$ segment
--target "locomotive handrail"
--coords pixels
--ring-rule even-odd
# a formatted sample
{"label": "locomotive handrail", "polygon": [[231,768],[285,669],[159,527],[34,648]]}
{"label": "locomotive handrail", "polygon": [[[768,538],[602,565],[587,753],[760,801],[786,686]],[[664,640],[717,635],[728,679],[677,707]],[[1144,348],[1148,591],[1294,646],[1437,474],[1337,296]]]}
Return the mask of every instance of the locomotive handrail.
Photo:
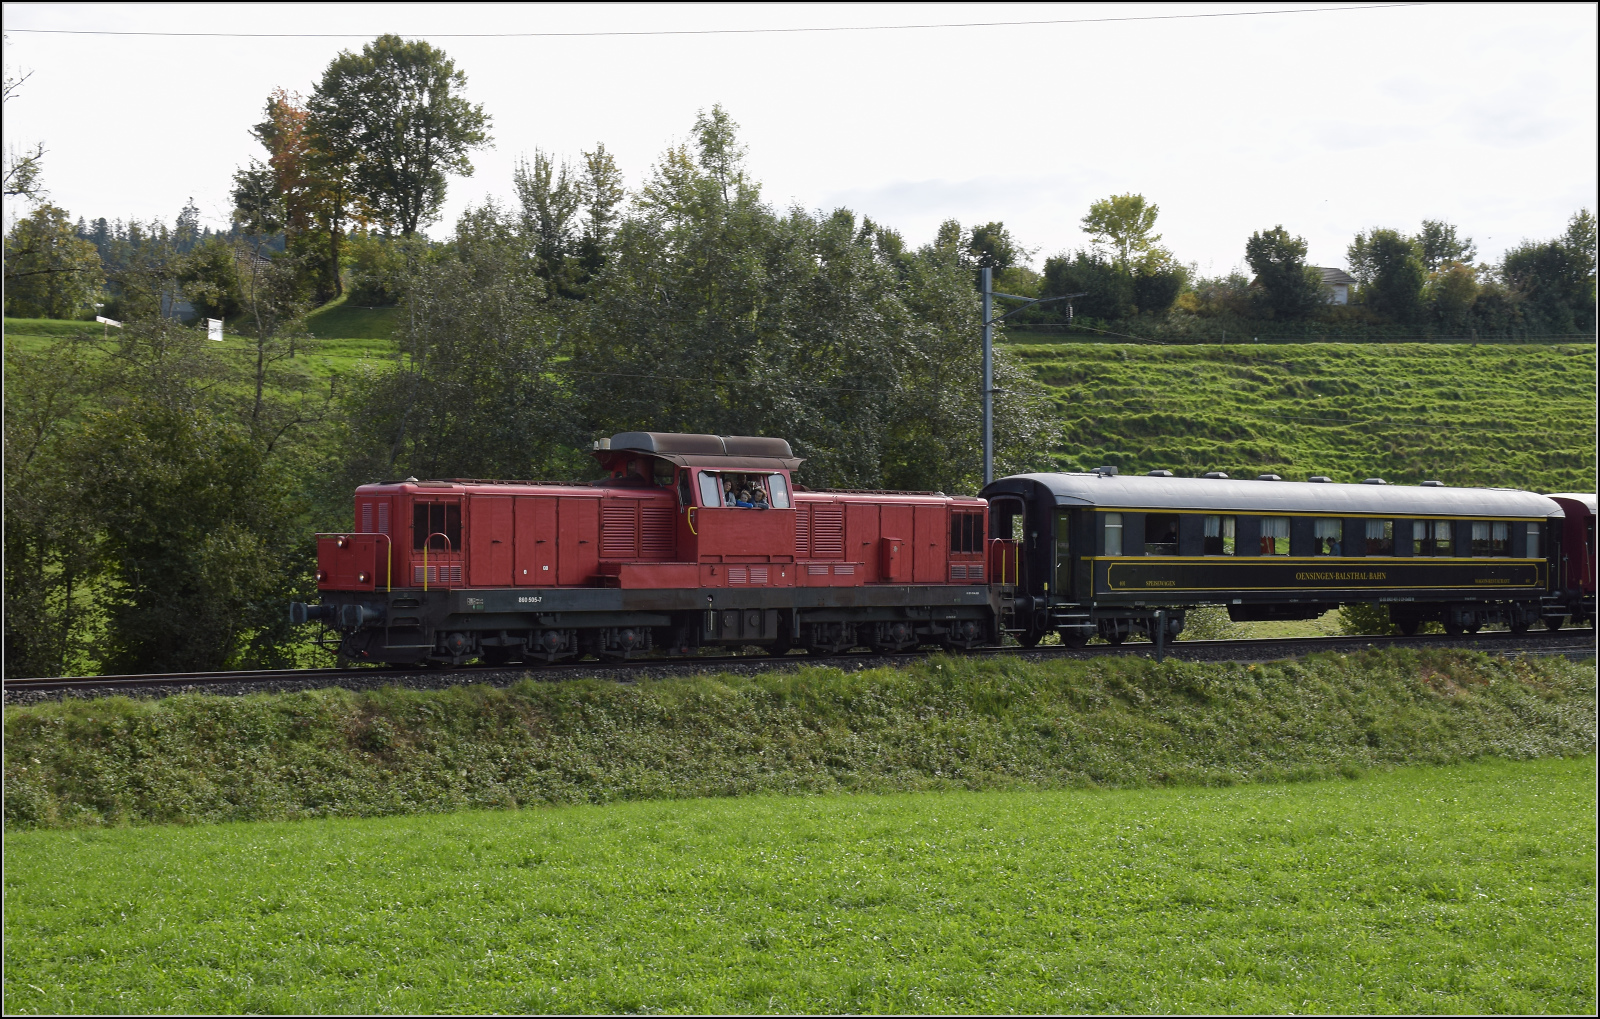
{"label": "locomotive handrail", "polygon": [[383,537],[387,543],[386,570],[386,593],[392,593],[393,556],[392,551],[392,537],[384,532],[314,532],[313,537],[324,537],[329,536],[340,538],[357,535],[368,535],[376,537]]}
{"label": "locomotive handrail", "polygon": [[692,535],[697,536],[697,531],[694,522],[694,516],[695,512],[698,507],[691,506],[686,508],[686,520]]}
{"label": "locomotive handrail", "polygon": [[453,553],[453,546],[448,535],[441,532],[433,532],[426,537],[423,547],[423,566],[422,579],[424,592],[428,591],[428,583],[427,560],[432,537],[437,536],[443,538],[446,543],[446,549],[447,553]]}

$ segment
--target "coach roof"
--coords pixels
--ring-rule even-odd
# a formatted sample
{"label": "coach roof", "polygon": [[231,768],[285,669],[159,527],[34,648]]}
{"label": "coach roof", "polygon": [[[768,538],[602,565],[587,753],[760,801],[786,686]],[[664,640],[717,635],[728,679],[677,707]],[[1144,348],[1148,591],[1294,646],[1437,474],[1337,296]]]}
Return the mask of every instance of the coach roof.
{"label": "coach roof", "polygon": [[1007,482],[1030,481],[1050,491],[1059,505],[1094,507],[1250,513],[1310,513],[1330,515],[1390,515],[1400,517],[1461,516],[1544,518],[1562,513],[1556,503],[1543,496],[1521,490],[1295,482],[1207,478],[1177,478],[1070,473],[1039,473],[999,479],[984,492],[990,498],[1007,490]]}

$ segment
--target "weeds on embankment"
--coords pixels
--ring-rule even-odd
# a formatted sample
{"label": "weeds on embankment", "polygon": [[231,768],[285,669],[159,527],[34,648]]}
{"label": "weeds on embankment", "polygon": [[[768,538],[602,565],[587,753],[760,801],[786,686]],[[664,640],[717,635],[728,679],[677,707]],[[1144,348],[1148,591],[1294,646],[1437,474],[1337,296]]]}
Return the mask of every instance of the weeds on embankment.
{"label": "weeds on embankment", "polygon": [[1386,650],[1256,665],[1113,659],[1048,662],[948,657],[857,672],[818,667],[751,677],[708,675],[638,683],[523,681],[507,689],[473,686],[439,690],[322,691],[229,698],[189,694],[151,702],[119,698],[53,703],[5,711],[5,824],[14,828],[396,815],[484,807],[755,794],[1095,786],[1210,785],[1317,778],[1373,767],[1452,762],[1487,756],[1520,759],[1594,752],[1594,665],[1563,660],[1508,660],[1459,651]]}

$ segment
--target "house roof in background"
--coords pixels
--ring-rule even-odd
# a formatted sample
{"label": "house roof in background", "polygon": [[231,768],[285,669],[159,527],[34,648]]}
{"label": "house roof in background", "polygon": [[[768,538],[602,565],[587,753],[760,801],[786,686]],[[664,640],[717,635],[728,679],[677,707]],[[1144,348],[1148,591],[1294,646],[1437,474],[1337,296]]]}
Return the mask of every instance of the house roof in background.
{"label": "house roof in background", "polygon": [[1342,269],[1326,267],[1314,267],[1322,274],[1322,281],[1325,286],[1340,285],[1354,285],[1358,282],[1348,273]]}

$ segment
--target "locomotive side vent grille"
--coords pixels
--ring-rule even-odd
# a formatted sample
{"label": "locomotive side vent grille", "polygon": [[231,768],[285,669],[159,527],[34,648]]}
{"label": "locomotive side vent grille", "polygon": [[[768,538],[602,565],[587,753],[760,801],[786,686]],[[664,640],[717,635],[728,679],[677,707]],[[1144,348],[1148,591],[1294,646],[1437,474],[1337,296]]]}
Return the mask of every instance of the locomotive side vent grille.
{"label": "locomotive side vent grille", "polygon": [[739,566],[729,566],[727,569],[728,584],[745,584],[749,583],[748,568]]}
{"label": "locomotive side vent grille", "polygon": [[638,541],[639,535],[637,507],[635,502],[618,500],[605,502],[602,512],[601,558],[632,558],[638,556]]}
{"label": "locomotive side vent grille", "polygon": [[855,564],[842,564],[834,566],[833,571],[835,575],[853,575],[855,571]]}
{"label": "locomotive side vent grille", "polygon": [[982,581],[984,577],[984,566],[980,564],[968,565],[968,572],[967,579],[974,581]]}
{"label": "locomotive side vent grille", "polygon": [[813,508],[812,517],[811,554],[816,558],[842,558],[844,550],[844,515],[843,508],[839,506],[819,506]]}
{"label": "locomotive side vent grille", "polygon": [[751,584],[767,585],[768,580],[768,567],[762,566],[752,566],[749,571]]}
{"label": "locomotive side vent grille", "polygon": [[361,511],[361,532],[366,533],[372,533],[373,529],[373,505],[370,501],[362,504]]}
{"label": "locomotive side vent grille", "polygon": [[951,566],[951,579],[959,581],[968,579],[968,570],[967,565],[957,564]]}
{"label": "locomotive side vent grille", "polygon": [[671,508],[661,507],[643,507],[641,511],[642,522],[641,533],[641,555],[647,558],[669,559],[676,554],[676,525],[674,512]]}
{"label": "locomotive side vent grille", "polygon": [[386,534],[390,534],[389,511],[390,507],[388,501],[383,501],[378,504],[378,524],[377,529],[378,533]]}
{"label": "locomotive side vent grille", "polygon": [[462,569],[460,565],[437,566],[429,565],[425,568],[420,565],[416,565],[413,572],[413,586],[419,586],[425,584],[461,584]]}
{"label": "locomotive side vent grille", "polygon": [[807,566],[807,571],[809,575],[828,575],[830,567],[826,564],[811,564]]}
{"label": "locomotive side vent grille", "polygon": [[802,559],[810,557],[810,519],[809,506],[799,504],[796,508],[796,526],[795,553],[796,557]]}

